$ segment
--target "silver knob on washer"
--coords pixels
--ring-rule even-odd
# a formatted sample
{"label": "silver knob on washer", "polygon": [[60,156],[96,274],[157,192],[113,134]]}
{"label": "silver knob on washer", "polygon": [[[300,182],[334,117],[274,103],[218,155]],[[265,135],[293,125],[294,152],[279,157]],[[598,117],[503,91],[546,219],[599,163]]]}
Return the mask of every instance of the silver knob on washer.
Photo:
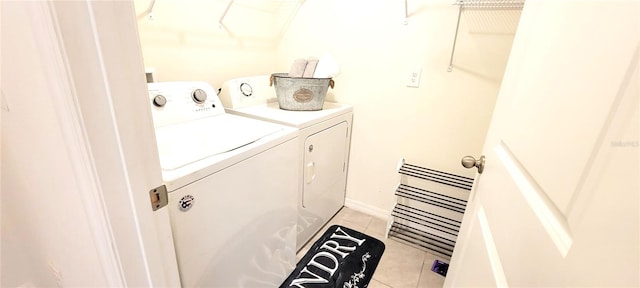
{"label": "silver knob on washer", "polygon": [[157,107],[163,107],[167,102],[167,98],[162,95],[156,95],[153,99],[153,105]]}
{"label": "silver knob on washer", "polygon": [[192,97],[193,101],[199,104],[204,103],[207,98],[207,95],[205,91],[201,89],[197,89],[192,92]]}

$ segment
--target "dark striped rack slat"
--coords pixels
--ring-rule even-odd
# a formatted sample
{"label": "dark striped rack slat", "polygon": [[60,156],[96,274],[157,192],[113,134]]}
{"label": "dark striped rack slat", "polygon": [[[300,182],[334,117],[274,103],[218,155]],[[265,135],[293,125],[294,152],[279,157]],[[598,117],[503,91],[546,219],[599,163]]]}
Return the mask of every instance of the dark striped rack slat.
{"label": "dark striped rack slat", "polygon": [[423,231],[414,228],[409,226],[398,223],[393,223],[390,231],[394,237],[412,244],[426,249],[436,253],[451,257],[455,243],[454,241]]}
{"label": "dark striped rack slat", "polygon": [[399,173],[405,175],[427,180],[446,185],[466,190],[471,190],[473,183],[473,179],[466,177],[449,173],[404,163],[399,169]]}
{"label": "dark striped rack slat", "polygon": [[396,195],[402,197],[418,201],[435,206],[443,208],[460,213],[464,213],[466,206],[466,201],[434,192],[418,188],[403,184],[400,184],[396,190]]}
{"label": "dark striped rack slat", "polygon": [[460,222],[452,219],[424,211],[398,203],[393,209],[392,214],[394,217],[418,224],[430,229],[439,231],[450,235],[457,236],[460,228]]}

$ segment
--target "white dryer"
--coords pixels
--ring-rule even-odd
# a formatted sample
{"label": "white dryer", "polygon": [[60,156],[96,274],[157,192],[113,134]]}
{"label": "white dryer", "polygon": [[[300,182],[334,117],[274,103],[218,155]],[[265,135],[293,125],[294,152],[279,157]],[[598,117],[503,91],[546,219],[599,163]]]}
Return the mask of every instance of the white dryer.
{"label": "white dryer", "polygon": [[205,82],[168,82],[148,84],[163,179],[168,190],[169,210],[173,237],[182,287],[277,287],[295,267],[296,203],[299,155],[294,152],[297,147],[297,130],[283,125],[227,114],[213,88]]}
{"label": "white dryer", "polygon": [[350,105],[329,102],[325,102],[322,110],[316,111],[292,111],[279,109],[274,88],[269,86],[269,76],[257,76],[230,80],[226,82],[221,90],[220,97],[229,113],[265,120],[294,127],[300,129],[298,146],[297,150],[301,158],[297,168],[300,173],[300,179],[298,187],[298,218],[297,249],[301,249],[308,240],[344,206],[353,113]]}

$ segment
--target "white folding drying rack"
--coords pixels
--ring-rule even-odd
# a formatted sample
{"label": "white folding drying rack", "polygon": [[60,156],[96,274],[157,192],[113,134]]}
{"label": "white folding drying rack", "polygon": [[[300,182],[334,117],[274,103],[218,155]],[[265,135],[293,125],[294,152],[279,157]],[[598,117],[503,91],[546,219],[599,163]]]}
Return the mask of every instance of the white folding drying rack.
{"label": "white folding drying rack", "polygon": [[403,158],[398,165],[398,172],[400,176],[400,182],[395,191],[396,201],[389,220],[387,230],[387,237],[395,238],[413,245],[445,258],[450,258],[452,254],[465,210],[467,205],[467,201],[474,179],[406,163]]}

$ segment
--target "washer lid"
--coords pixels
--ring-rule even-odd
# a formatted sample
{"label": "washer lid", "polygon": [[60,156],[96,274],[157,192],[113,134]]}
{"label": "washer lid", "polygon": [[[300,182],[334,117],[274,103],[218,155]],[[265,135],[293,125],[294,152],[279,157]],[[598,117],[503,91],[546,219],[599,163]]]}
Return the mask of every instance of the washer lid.
{"label": "washer lid", "polygon": [[170,125],[156,128],[156,135],[160,158],[161,169],[167,171],[177,169],[206,158],[225,153],[250,144],[262,138],[283,130],[281,126],[258,120],[227,114],[223,114],[174,125]]}

